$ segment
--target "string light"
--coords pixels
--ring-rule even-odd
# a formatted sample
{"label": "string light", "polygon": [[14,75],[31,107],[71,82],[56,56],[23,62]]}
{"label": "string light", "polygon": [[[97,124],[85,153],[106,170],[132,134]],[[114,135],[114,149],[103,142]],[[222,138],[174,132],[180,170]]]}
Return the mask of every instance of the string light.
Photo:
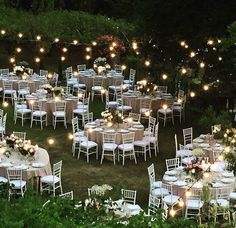
{"label": "string light", "polygon": [[196,53],[193,51],[190,52],[190,57],[192,58],[196,56]]}
{"label": "string light", "polygon": [[37,41],[40,41],[41,40],[41,36],[39,35],[37,35],[36,38]]}
{"label": "string light", "polygon": [[184,47],[187,49],[189,46],[186,44]]}
{"label": "string light", "polygon": [[205,67],[205,63],[203,62],[200,63],[200,68],[204,68]]}
{"label": "string light", "polygon": [[185,194],[187,198],[191,196],[192,195],[190,190],[187,190]]}
{"label": "string light", "polygon": [[186,42],[185,41],[181,41],[180,44],[183,48],[186,44]]}
{"label": "string light", "polygon": [[186,68],[182,68],[181,71],[182,74],[186,74],[187,72]]}
{"label": "string light", "polygon": [[5,30],[1,30],[1,35],[5,35],[6,31]]}
{"label": "string light", "polygon": [[196,96],[195,92],[191,91],[190,93],[190,97],[192,97],[192,98]]}
{"label": "string light", "polygon": [[121,68],[122,70],[126,70],[127,66],[126,68],[126,65],[122,65]]}
{"label": "string light", "polygon": [[50,138],[47,140],[49,145],[53,145],[55,143],[54,139]]}
{"label": "string light", "polygon": [[91,56],[90,55],[86,55],[85,58],[87,60],[91,59]]}
{"label": "string light", "polygon": [[86,47],[86,52],[90,52],[91,50],[91,48],[90,47]]}
{"label": "string light", "polygon": [[144,63],[146,67],[147,65],[147,67],[151,65],[149,64],[151,64],[149,60],[146,60]]}
{"label": "string light", "polygon": [[23,33],[18,33],[18,37],[21,38],[23,37]]}
{"label": "string light", "polygon": [[65,46],[62,50],[64,53],[68,51],[68,50]]}
{"label": "string light", "polygon": [[74,76],[77,76],[78,74],[77,70],[76,72],[75,70],[73,73]]}
{"label": "string light", "polygon": [[55,38],[54,41],[56,43],[60,42],[59,41],[59,38]]}
{"label": "string light", "polygon": [[117,46],[117,43],[116,42],[112,42],[112,46],[115,47]]}
{"label": "string light", "polygon": [[203,88],[205,91],[209,90],[209,85],[204,85]]}
{"label": "string light", "polygon": [[92,43],[93,46],[96,46],[97,44],[96,40],[95,42],[94,40]]}
{"label": "string light", "polygon": [[180,207],[183,207],[184,205],[184,201],[182,200],[180,200],[178,204],[179,204]]}
{"label": "string light", "polygon": [[16,52],[20,53],[22,50],[19,46],[17,49],[16,47]]}
{"label": "string light", "polygon": [[137,44],[138,43],[134,41],[133,40],[132,45],[133,50],[136,50],[138,48]]}
{"label": "string light", "polygon": [[39,50],[42,54],[45,50],[42,46]]}
{"label": "string light", "polygon": [[217,58],[219,59],[217,60],[222,61],[222,57],[221,56]]}
{"label": "string light", "polygon": [[78,44],[78,40],[73,40],[73,44],[76,45]]}
{"label": "string light", "polygon": [[170,214],[173,218],[176,214],[176,211],[173,209],[170,210]]}
{"label": "string light", "polygon": [[112,47],[111,45],[109,48],[110,51],[113,51],[114,49],[113,45]]}
{"label": "string light", "polygon": [[163,104],[162,108],[165,110],[168,108],[167,104]]}
{"label": "string light", "polygon": [[163,80],[165,80],[169,77],[165,74],[163,74],[162,77]]}
{"label": "string light", "polygon": [[210,38],[207,42],[208,45],[213,45],[214,43],[215,42],[211,39]]}
{"label": "string light", "polygon": [[40,58],[39,57],[35,57],[35,62],[38,63],[40,62]]}
{"label": "string light", "polygon": [[14,63],[15,61],[15,57],[11,57],[10,60],[11,63]]}
{"label": "string light", "polygon": [[110,54],[111,58],[115,58],[113,57],[117,56],[113,53]]}
{"label": "string light", "polygon": [[68,134],[68,139],[71,140],[73,139],[73,134],[71,133]]}
{"label": "string light", "polygon": [[4,101],[6,102],[3,102],[3,107],[6,107],[4,108],[8,107],[9,103],[8,105],[8,102]]}
{"label": "string light", "polygon": [[65,56],[61,56],[61,61],[65,61],[66,57],[65,59]]}
{"label": "string light", "polygon": [[221,40],[219,39],[216,41],[219,43],[221,43]]}

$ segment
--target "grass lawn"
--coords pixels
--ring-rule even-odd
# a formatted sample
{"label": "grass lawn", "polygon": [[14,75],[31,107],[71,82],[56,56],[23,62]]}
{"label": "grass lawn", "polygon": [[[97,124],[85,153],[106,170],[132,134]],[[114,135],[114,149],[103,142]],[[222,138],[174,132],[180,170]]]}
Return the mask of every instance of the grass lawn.
{"label": "grass lawn", "polygon": [[[149,187],[149,183],[147,171],[147,167],[154,162],[157,179],[161,179],[165,169],[165,159],[174,157],[175,155],[174,134],[177,133],[179,142],[182,143],[182,129],[186,127],[193,126],[194,128],[194,137],[202,133],[198,125],[199,112],[187,110],[185,123],[179,124],[179,119],[176,118],[174,127],[171,123],[168,123],[164,129],[163,123],[160,123],[159,138],[159,144],[160,152],[157,157],[152,156],[152,158],[147,157],[146,163],[141,155],[137,160],[137,165],[135,165],[133,160],[126,159],[124,167],[120,164],[113,165],[113,161],[105,160],[101,166],[100,163],[100,156],[98,161],[96,160],[94,155],[90,157],[90,163],[87,164],[85,157],[81,156],[79,161],[76,157],[72,157],[71,148],[72,142],[68,139],[68,134],[72,132],[70,124],[66,131],[62,125],[54,130],[52,126],[48,126],[41,130],[39,126],[35,126],[35,124],[31,130],[29,121],[24,124],[22,128],[19,119],[16,125],[13,122],[13,110],[11,106],[3,109],[8,113],[7,122],[7,132],[18,131],[27,131],[27,139],[31,139],[32,143],[44,148],[49,152],[51,163],[52,164],[63,159],[62,178],[64,192],[73,190],[76,197],[81,199],[87,196],[87,188],[93,185],[109,184],[114,187],[114,191],[120,192],[121,188],[133,189],[137,190],[137,200],[140,205],[146,206],[148,202]],[[90,110],[94,113],[95,118],[99,118],[101,113],[104,109],[104,104],[98,100],[94,100],[91,104]],[[55,142],[52,146],[47,143],[47,138],[53,138]]]}

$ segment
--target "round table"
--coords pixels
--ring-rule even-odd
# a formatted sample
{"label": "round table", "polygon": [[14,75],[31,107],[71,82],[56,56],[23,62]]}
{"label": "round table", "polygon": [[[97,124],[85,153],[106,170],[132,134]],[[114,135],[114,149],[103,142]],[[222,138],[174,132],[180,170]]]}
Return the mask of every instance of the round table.
{"label": "round table", "polygon": [[19,151],[11,150],[11,154],[8,158],[4,155],[3,150],[0,150],[0,176],[7,177],[7,168],[11,168],[22,169],[23,171],[23,179],[25,180],[29,180],[33,178],[34,177],[41,177],[52,174],[51,166],[48,152],[44,149],[39,147],[34,156],[34,160],[32,161],[27,161],[25,157],[18,152]]}

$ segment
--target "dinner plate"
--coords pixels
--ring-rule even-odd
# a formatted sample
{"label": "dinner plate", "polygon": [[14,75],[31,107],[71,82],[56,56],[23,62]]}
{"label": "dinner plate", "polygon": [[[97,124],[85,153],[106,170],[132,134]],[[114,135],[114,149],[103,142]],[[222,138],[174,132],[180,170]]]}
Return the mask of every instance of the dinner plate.
{"label": "dinner plate", "polygon": [[197,138],[192,141],[195,143],[203,143],[204,141],[204,140],[200,138]]}
{"label": "dinner plate", "polygon": [[135,128],[128,128],[129,131],[137,131],[139,129]]}
{"label": "dinner plate", "polygon": [[123,129],[119,129],[118,132],[121,133],[128,133],[130,131]]}
{"label": "dinner plate", "polygon": [[201,188],[203,187],[203,184],[200,182],[197,182],[193,184],[192,187],[193,188],[198,188],[196,189]]}
{"label": "dinner plate", "polygon": [[103,131],[103,129],[101,128],[95,128],[94,131]]}
{"label": "dinner plate", "polygon": [[15,169],[25,170],[28,169],[28,165],[22,164],[20,165],[14,166]]}
{"label": "dinner plate", "polygon": [[224,178],[220,180],[222,181],[220,182],[227,183],[232,183],[236,180],[233,178]]}
{"label": "dinner plate", "polygon": [[223,171],[222,176],[226,178],[230,178],[234,177],[234,176],[233,172],[224,172]]}
{"label": "dinner plate", "polygon": [[202,143],[198,145],[203,148],[207,148],[211,146],[207,143]]}
{"label": "dinner plate", "polygon": [[214,182],[216,183],[212,183],[212,187],[215,188],[219,188],[225,186],[223,184],[219,182]]}
{"label": "dinner plate", "polygon": [[14,165],[12,163],[8,162],[4,162],[0,164],[2,167],[12,167]]}
{"label": "dinner plate", "polygon": [[45,166],[45,164],[40,162],[38,163],[34,163],[33,162],[32,167],[36,168],[40,168]]}
{"label": "dinner plate", "polygon": [[133,125],[133,128],[142,129],[143,129],[143,125]]}
{"label": "dinner plate", "polygon": [[177,180],[175,183],[175,185],[180,186],[186,186],[188,184],[183,180]]}
{"label": "dinner plate", "polygon": [[165,174],[170,176],[174,176],[178,173],[174,170],[168,170],[170,171],[166,171]]}
{"label": "dinner plate", "polygon": [[113,129],[108,129],[103,132],[110,133],[114,133],[116,131]]}
{"label": "dinner plate", "polygon": [[164,175],[163,179],[166,181],[170,182],[174,182],[177,181],[177,177],[173,176]]}

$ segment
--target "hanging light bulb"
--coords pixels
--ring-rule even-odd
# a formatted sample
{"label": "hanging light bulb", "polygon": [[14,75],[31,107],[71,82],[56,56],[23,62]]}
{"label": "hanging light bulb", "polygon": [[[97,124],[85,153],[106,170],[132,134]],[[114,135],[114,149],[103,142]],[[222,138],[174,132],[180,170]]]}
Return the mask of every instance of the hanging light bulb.
{"label": "hanging light bulb", "polygon": [[203,88],[205,91],[209,90],[209,85],[204,85]]}
{"label": "hanging light bulb", "polygon": [[40,58],[39,57],[35,57],[35,62],[38,63],[40,62]]}
{"label": "hanging light bulb", "polygon": [[196,53],[193,51],[190,52],[190,57],[192,58],[196,56]]}
{"label": "hanging light bulb", "polygon": [[18,37],[21,38],[23,37],[23,33],[18,33]]}
{"label": "hanging light bulb", "polygon": [[1,30],[1,35],[5,35],[6,31],[5,30]]}
{"label": "hanging light bulb", "polygon": [[151,64],[149,60],[146,60],[144,63],[146,67],[147,65],[147,67],[151,65],[149,64]]}
{"label": "hanging light bulb", "polygon": [[42,54],[45,50],[42,46],[39,50]]}
{"label": "hanging light bulb", "polygon": [[62,50],[64,53],[68,51],[68,50],[65,46]]}
{"label": "hanging light bulb", "polygon": [[192,98],[196,96],[195,92],[191,91],[190,93],[190,97],[192,97]]}
{"label": "hanging light bulb", "polygon": [[90,52],[91,51],[91,47],[86,47],[86,52]]}
{"label": "hanging light bulb", "polygon": [[73,40],[73,44],[76,45],[78,44],[78,40]]}
{"label": "hanging light bulb", "polygon": [[204,68],[205,67],[205,63],[203,62],[200,63],[200,68]]}
{"label": "hanging light bulb", "polygon": [[91,56],[90,55],[86,55],[85,58],[87,60],[91,59]]}
{"label": "hanging light bulb", "polygon": [[59,41],[59,38],[55,38],[54,41],[56,43],[60,42]]}
{"label": "hanging light bulb", "polygon": [[61,61],[65,61],[66,57],[65,59],[65,56],[61,56]]}
{"label": "hanging light bulb", "polygon": [[23,50],[19,47],[17,49],[16,47],[16,52],[19,53]]}
{"label": "hanging light bulb", "polygon": [[11,57],[10,60],[11,63],[14,63],[15,61],[15,57]]}
{"label": "hanging light bulb", "polygon": [[162,77],[163,80],[165,80],[169,77],[165,74],[163,74]]}
{"label": "hanging light bulb", "polygon": [[92,43],[93,46],[96,46],[97,44],[96,40],[95,42],[94,40]]}
{"label": "hanging light bulb", "polygon": [[37,41],[40,41],[41,40],[41,36],[39,35],[37,35],[36,38]]}

